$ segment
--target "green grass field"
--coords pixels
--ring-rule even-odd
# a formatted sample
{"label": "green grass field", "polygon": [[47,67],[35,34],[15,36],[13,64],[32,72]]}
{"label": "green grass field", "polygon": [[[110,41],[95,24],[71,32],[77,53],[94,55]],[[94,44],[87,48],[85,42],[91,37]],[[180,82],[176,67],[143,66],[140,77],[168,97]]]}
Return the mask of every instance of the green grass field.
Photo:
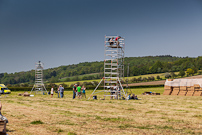
{"label": "green grass field", "polygon": [[[14,92],[6,98],[1,98],[2,106],[3,104],[2,114],[8,118],[9,122],[7,125],[7,131],[8,135],[36,135],[40,134],[47,135],[65,135],[95,134],[102,135],[104,134],[109,135],[138,134],[142,135],[149,134],[163,134],[167,135],[176,134],[202,134],[202,123],[201,121],[202,117],[201,113],[202,103],[202,97],[171,96],[166,96],[160,95],[156,96],[152,95],[141,95],[142,92],[149,91],[163,93],[163,87],[156,88],[144,88],[132,89],[133,93],[137,94],[140,100],[110,100],[109,97],[104,100],[99,100],[99,99],[103,97],[103,93],[97,94],[98,100],[77,99],[72,100],[72,91],[65,91],[65,95],[63,99],[57,98],[57,94],[54,94],[53,98],[50,98],[50,95],[36,95],[33,97],[26,97],[18,96],[18,93],[24,93],[22,92]],[[87,90],[87,97],[89,97],[93,90]]]}
{"label": "green grass field", "polygon": [[[164,90],[164,87],[155,87],[151,88],[142,88],[130,89],[133,91],[131,92],[137,95],[140,95],[145,92],[154,92],[158,93],[163,94]],[[126,90],[126,89],[125,88],[125,90]]]}
{"label": "green grass field", "polygon": [[142,78],[146,77],[147,78],[152,76],[156,78],[154,79],[157,80],[156,77],[159,76],[163,79],[165,79],[165,78],[164,74],[166,73],[160,73],[158,74],[152,74],[142,75],[129,77],[124,77],[127,79],[128,78],[129,79],[142,77]]}
{"label": "green grass field", "polygon": [[95,76],[101,73],[92,73],[90,74],[86,74],[77,76],[67,77],[65,77],[58,80],[63,81],[64,81],[68,78],[71,79],[75,77],[78,77],[80,79],[85,76]]}
{"label": "green grass field", "polygon": [[64,82],[54,83],[57,85],[63,84],[63,83],[69,86],[73,84],[75,84],[79,82],[81,83],[86,82],[90,82],[97,81],[98,82],[102,80],[100,79],[96,79],[94,80],[88,80],[78,81]]}
{"label": "green grass field", "polygon": [[[80,82],[80,83],[87,82],[91,82],[95,81],[99,82],[102,80],[100,79],[96,79],[92,80],[88,80],[76,81],[64,82],[54,83],[58,85],[63,83],[70,86],[72,84],[74,84]],[[156,77],[159,75],[162,79],[165,79],[164,74],[166,73],[162,73],[158,74],[153,74],[143,75],[128,77],[128,80],[129,79],[143,77],[141,78],[147,77],[151,77],[151,76],[155,77],[155,78],[157,81]],[[127,77],[124,78],[126,81]],[[82,76],[84,76],[83,74]],[[64,78],[63,80],[65,80]]]}

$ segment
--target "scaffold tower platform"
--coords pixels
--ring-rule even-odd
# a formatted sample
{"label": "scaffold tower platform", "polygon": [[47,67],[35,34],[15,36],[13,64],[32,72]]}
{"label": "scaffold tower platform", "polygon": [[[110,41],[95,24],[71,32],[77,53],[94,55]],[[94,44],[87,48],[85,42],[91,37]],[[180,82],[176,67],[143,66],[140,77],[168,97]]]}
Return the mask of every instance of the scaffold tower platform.
{"label": "scaffold tower platform", "polygon": [[44,67],[43,62],[42,64],[40,60],[39,63],[38,61],[35,65],[35,83],[31,91],[31,94],[34,90],[35,92],[35,94],[42,93],[40,94],[44,94],[45,91],[47,94],[47,91],[43,82],[43,71]]}
{"label": "scaffold tower platform", "polygon": [[[104,100],[105,98],[105,97],[109,97],[112,99],[127,99],[127,96],[123,88],[121,83],[123,78],[124,78],[124,58],[125,40],[124,38],[117,35],[113,36],[105,36],[104,55],[104,76],[93,92],[89,98],[97,93],[102,92],[104,92]],[[97,90],[98,86],[103,87],[103,90]],[[103,84],[103,86],[99,86],[102,84]]]}

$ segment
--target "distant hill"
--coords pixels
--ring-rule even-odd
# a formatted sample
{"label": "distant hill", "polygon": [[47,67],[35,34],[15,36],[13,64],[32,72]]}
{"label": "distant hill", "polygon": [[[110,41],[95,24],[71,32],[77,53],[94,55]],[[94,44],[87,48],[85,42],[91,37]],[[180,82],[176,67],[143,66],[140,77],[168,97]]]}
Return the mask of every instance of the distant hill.
{"label": "distant hill", "polygon": [[[126,57],[125,60],[125,75],[126,77],[127,67],[128,63],[130,63],[130,72],[129,76],[141,75],[148,74],[158,73],[171,72],[176,72],[182,70],[187,70],[188,68],[192,68],[193,70],[197,70],[202,69],[202,57],[193,58],[187,57],[176,57],[168,55],[163,55],[161,56],[156,56],[134,57]],[[83,80],[98,79],[103,77],[103,61],[98,62],[98,61],[94,62],[86,62],[64,66],[61,66],[44,70],[44,78],[46,82],[50,82],[69,81],[74,81]],[[13,84],[26,83],[25,85],[33,84],[34,83],[35,75],[34,70],[30,70],[32,71],[12,73],[11,74],[5,73],[1,73],[0,76],[0,82],[6,84]],[[97,74],[92,74],[95,73]]]}

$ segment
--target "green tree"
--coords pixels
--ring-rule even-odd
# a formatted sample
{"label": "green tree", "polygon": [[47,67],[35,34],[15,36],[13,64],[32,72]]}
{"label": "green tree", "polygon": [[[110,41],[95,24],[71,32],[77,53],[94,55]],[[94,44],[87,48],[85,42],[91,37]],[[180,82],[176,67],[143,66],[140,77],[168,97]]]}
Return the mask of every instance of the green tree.
{"label": "green tree", "polygon": [[132,82],[137,82],[137,79],[135,77],[130,80]]}
{"label": "green tree", "polygon": [[143,80],[142,77],[139,77],[138,80],[140,82]]}
{"label": "green tree", "polygon": [[171,78],[175,78],[176,76],[177,75],[173,72],[170,73],[171,77]]}
{"label": "green tree", "polygon": [[52,76],[50,80],[50,83],[54,83],[58,81],[56,77]]}
{"label": "green tree", "polygon": [[194,70],[190,68],[188,68],[186,72],[188,76],[189,75],[193,75],[194,74]]}
{"label": "green tree", "polygon": [[185,71],[181,70],[180,69],[178,76],[182,76],[181,77],[185,76]]}
{"label": "green tree", "polygon": [[198,72],[198,69],[195,67],[192,68],[192,69],[194,72],[194,74]]}
{"label": "green tree", "polygon": [[163,64],[159,61],[157,61],[150,67],[149,71],[150,69],[150,73],[154,73],[161,72],[162,67],[163,69]]}
{"label": "green tree", "polygon": [[153,76],[151,76],[151,81],[154,81],[155,79],[155,77]]}
{"label": "green tree", "polygon": [[[125,57],[124,59],[125,63],[125,67],[127,67],[127,63],[130,63],[130,71],[129,75],[131,76],[136,75],[142,75],[150,73],[164,73],[172,71],[173,72],[184,70],[185,71],[189,68],[190,68],[195,71],[193,72],[197,74],[197,70],[202,70],[202,57],[195,58],[183,57],[184,58],[170,56],[168,55],[164,55],[160,56],[156,56],[134,57]],[[45,69],[44,72],[44,79],[51,81],[56,80],[53,82],[57,82],[59,78],[65,78],[70,77],[71,81],[75,80],[78,81],[82,79],[86,80],[89,79],[94,79],[99,77],[96,75],[85,75],[86,74],[96,73],[101,74],[100,78],[103,77],[104,65],[103,67],[104,62],[102,61],[99,62],[95,61],[97,62],[85,62],[77,64],[75,64],[53,68]],[[31,71],[24,72],[8,73],[0,73],[0,79],[1,83],[8,84],[12,84],[29,83],[34,83],[35,77],[35,70],[31,70]],[[144,79],[139,79],[137,78],[136,82],[140,82]],[[125,68],[124,73],[125,71],[125,76],[127,73],[127,68]],[[87,76],[83,78],[79,75],[83,75]],[[190,75],[194,73],[189,73],[189,75]],[[51,78],[52,76],[56,78]]]}
{"label": "green tree", "polygon": [[159,75],[155,78],[157,78],[157,80],[161,80],[161,77]]}
{"label": "green tree", "polygon": [[67,82],[71,81],[72,80],[68,77],[64,80]]}

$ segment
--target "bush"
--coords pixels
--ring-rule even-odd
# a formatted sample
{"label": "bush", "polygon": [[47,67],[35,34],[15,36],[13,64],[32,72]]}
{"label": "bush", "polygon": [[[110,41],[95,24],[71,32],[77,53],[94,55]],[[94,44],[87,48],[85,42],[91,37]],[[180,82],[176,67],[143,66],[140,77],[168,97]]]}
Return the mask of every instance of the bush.
{"label": "bush", "polygon": [[137,79],[135,77],[130,80],[132,82],[137,82]]}
{"label": "bush", "polygon": [[165,73],[165,78],[170,78],[171,77],[170,73]]}
{"label": "bush", "polygon": [[173,72],[170,73],[170,74],[172,78],[175,78],[177,75]]}
{"label": "bush", "polygon": [[155,79],[155,77],[153,76],[151,76],[151,81],[154,81]]}
{"label": "bush", "polygon": [[139,77],[138,80],[140,83],[142,81],[142,77]]}
{"label": "bush", "polygon": [[32,89],[32,87],[9,87],[7,88],[11,90],[11,92],[14,91],[31,91]]}
{"label": "bush", "polygon": [[157,79],[157,80],[161,80],[160,76],[158,74]]}
{"label": "bush", "polygon": [[190,68],[188,68],[186,72],[187,72],[187,75],[193,75],[194,74],[194,70]]}
{"label": "bush", "polygon": [[33,121],[29,124],[45,124],[41,121],[39,120],[37,121]]}
{"label": "bush", "polygon": [[195,67],[192,68],[192,69],[194,72],[194,74],[198,72],[198,69]]}
{"label": "bush", "polygon": [[[145,77],[143,77],[142,81],[147,81],[147,78]],[[148,76],[148,78],[149,78],[149,77]]]}
{"label": "bush", "polygon": [[182,76],[181,77],[185,76],[185,71],[181,70],[180,69],[178,76]]}
{"label": "bush", "polygon": [[202,73],[202,71],[200,71],[199,70],[198,75],[201,75]]}

